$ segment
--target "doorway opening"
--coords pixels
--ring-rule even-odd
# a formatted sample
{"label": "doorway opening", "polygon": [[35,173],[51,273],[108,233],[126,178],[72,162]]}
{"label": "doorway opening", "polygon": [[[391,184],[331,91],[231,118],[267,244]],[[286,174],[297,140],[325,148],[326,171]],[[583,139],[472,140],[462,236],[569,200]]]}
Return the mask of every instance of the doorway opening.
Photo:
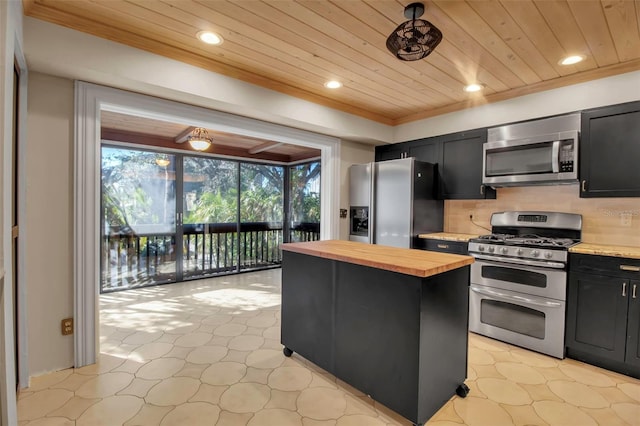
{"label": "doorway opening", "polygon": [[134,148],[103,143],[101,149],[101,293],[280,266],[282,260],[280,243],[318,240],[320,233],[320,190],[321,164],[318,160],[292,165],[282,165],[216,158],[200,155]]}
{"label": "doorway opening", "polygon": [[[99,309],[96,303],[100,287],[101,239],[101,175],[100,166],[102,142],[117,140],[101,134],[102,117],[111,112],[189,126],[203,127],[211,130],[269,142],[269,146],[285,144],[298,148],[311,148],[317,150],[322,165],[321,184],[323,191],[320,212],[320,239],[329,239],[338,237],[338,217],[333,213],[338,210],[340,194],[340,142],[337,138],[208,109],[82,82],[76,82],[75,170],[74,179],[75,196],[74,247],[74,311],[75,324],[74,343],[76,368],[95,363],[99,346],[99,339],[95,331],[99,329]],[[145,143],[146,135],[134,134],[130,144],[146,145],[147,149],[158,150],[159,146],[168,153],[173,153],[178,142],[174,138],[166,139],[159,145]],[[227,150],[226,153],[210,152],[221,157],[232,156],[236,150]],[[265,147],[255,146],[258,151]]]}

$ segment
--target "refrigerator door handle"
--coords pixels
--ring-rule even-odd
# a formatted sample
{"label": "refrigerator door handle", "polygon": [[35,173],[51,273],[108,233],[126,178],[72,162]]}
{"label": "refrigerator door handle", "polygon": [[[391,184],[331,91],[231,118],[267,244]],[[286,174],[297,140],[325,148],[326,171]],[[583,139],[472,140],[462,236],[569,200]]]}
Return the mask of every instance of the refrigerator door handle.
{"label": "refrigerator door handle", "polygon": [[369,203],[368,231],[368,239],[370,244],[374,244],[375,234],[374,230],[376,225],[375,223],[376,219],[375,214],[375,198],[376,188],[375,184],[376,182],[376,169],[375,164],[373,161],[370,165],[370,187],[371,189],[369,195],[370,198]]}

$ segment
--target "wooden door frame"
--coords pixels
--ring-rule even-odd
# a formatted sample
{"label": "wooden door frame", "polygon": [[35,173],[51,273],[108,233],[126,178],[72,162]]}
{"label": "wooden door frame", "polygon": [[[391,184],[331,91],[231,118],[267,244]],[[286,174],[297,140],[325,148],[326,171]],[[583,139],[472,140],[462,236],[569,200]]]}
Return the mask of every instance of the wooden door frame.
{"label": "wooden door frame", "polygon": [[[14,65],[20,73],[18,89],[17,131],[18,158],[18,174],[17,202],[19,206],[18,216],[24,217],[25,170],[24,147],[26,143],[27,105],[27,86],[28,76],[26,62],[22,47],[22,3],[13,1],[0,4],[0,16],[1,38],[0,51],[2,55],[0,75],[1,83],[5,89],[1,101],[4,107],[3,111],[0,144],[2,151],[2,187],[0,191],[4,212],[10,212],[12,208],[13,152],[14,100],[13,93]],[[13,280],[14,270],[12,253],[13,241],[11,234],[11,215],[4,214],[2,226],[4,260],[0,268],[4,270],[3,287],[0,291],[2,302],[2,328],[0,332],[0,347],[2,351],[0,355],[0,424],[17,424],[16,385],[16,366],[15,351],[16,345],[19,359],[18,381],[23,388],[28,385],[26,302],[24,255],[24,238],[18,240],[18,263],[16,272],[21,279],[15,297],[18,312],[17,319],[17,334],[14,340],[14,292]]]}
{"label": "wooden door frame", "polygon": [[[17,317],[17,349],[18,357],[16,361],[18,366],[18,388],[26,388],[29,384],[28,353],[27,338],[28,334],[27,325],[27,309],[26,278],[27,270],[25,266],[25,236],[27,232],[23,225],[19,233],[17,252],[18,260],[16,273],[19,278],[17,286],[16,302],[18,310]],[[18,205],[17,218],[26,218],[25,197],[26,186],[25,181],[25,152],[27,119],[27,98],[28,76],[26,61],[20,49],[16,45],[15,64],[20,76],[18,90],[18,103],[17,136],[18,156],[16,160],[18,167],[16,201]]]}

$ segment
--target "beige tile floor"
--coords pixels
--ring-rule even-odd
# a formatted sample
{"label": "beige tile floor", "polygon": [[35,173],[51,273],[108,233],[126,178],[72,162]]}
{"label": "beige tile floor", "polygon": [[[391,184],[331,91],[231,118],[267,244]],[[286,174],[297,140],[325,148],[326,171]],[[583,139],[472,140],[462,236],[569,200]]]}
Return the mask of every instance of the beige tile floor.
{"label": "beige tile floor", "polygon": [[[285,359],[280,342],[280,269],[101,295],[101,355],[97,364],[77,369],[69,369],[33,378],[30,387],[18,394],[19,425],[107,425],[111,425],[322,426],[352,426],[405,425],[409,422],[296,355]],[[469,348],[468,386],[472,389],[467,398],[454,397],[428,422],[428,426],[499,425],[640,425],[640,381],[568,359],[559,360],[471,334]]]}

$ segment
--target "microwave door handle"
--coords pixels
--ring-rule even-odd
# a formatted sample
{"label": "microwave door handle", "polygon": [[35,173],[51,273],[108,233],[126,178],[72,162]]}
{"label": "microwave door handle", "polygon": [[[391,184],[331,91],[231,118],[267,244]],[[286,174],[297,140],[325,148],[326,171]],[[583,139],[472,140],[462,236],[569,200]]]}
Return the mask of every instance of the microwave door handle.
{"label": "microwave door handle", "polygon": [[560,169],[559,164],[560,166],[559,158],[560,142],[559,140],[552,142],[552,172],[555,173],[559,173]]}

